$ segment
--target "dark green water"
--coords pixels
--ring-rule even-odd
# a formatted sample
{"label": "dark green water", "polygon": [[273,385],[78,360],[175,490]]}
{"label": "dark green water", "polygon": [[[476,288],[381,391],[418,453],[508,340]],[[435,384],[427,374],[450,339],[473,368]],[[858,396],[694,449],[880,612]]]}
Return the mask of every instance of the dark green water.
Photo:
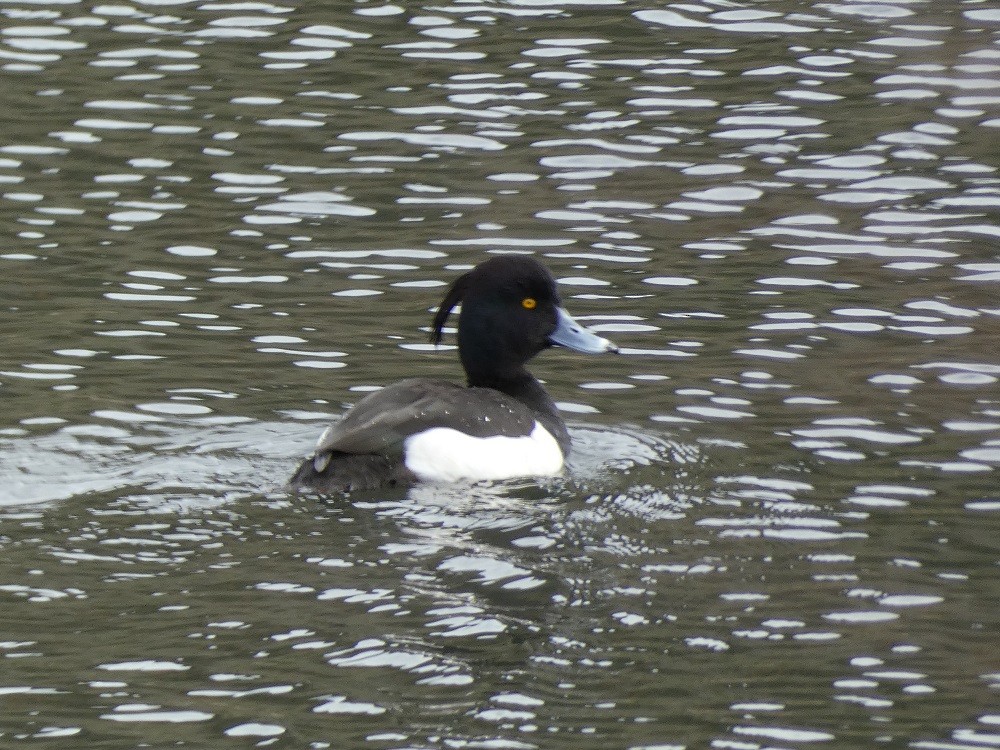
{"label": "dark green water", "polygon": [[[0,747],[617,748],[632,750],[886,747],[957,750],[1000,746],[999,570],[1000,352],[1000,13],[988,2],[795,3],[457,2],[451,4],[154,2],[102,5],[38,0],[0,6],[0,64],[4,133],[0,150],[0,315],[4,333],[0,382]],[[369,389],[415,373],[461,378],[452,348],[427,345],[430,311],[457,274],[495,252],[533,252],[551,268],[573,313],[627,350],[620,358],[546,352],[533,364],[571,422],[575,452],[565,478],[326,499],[289,497],[281,485],[325,425]]]}

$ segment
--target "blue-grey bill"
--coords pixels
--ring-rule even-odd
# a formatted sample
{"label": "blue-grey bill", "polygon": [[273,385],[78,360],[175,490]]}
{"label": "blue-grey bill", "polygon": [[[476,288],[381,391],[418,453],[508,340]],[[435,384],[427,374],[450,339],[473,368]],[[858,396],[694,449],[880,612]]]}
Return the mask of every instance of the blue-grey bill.
{"label": "blue-grey bill", "polygon": [[609,340],[599,336],[575,321],[569,313],[563,308],[558,308],[558,314],[557,329],[548,337],[551,343],[581,352],[594,354],[618,351],[618,347]]}

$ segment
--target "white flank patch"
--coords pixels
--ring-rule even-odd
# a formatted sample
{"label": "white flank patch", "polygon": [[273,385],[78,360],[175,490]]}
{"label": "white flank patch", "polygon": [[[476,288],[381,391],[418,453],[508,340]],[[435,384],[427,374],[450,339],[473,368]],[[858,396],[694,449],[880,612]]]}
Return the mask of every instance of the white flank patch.
{"label": "white flank patch", "polygon": [[434,428],[412,436],[405,441],[405,466],[423,481],[492,480],[534,476],[551,476],[559,473],[564,465],[562,452],[554,437],[537,421],[531,435],[522,437],[495,436],[484,438],[476,438],[451,428]]}

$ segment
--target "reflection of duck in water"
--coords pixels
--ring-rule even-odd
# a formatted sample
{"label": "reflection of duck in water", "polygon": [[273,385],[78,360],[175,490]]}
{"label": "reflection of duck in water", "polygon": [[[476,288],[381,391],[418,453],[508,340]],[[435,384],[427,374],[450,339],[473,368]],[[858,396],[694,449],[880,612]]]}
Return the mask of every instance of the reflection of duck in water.
{"label": "reflection of duck in water", "polygon": [[588,353],[616,352],[618,347],[577,324],[562,307],[554,278],[541,263],[527,256],[504,255],[491,258],[455,280],[433,320],[433,342],[440,343],[444,323],[455,304],[463,303],[458,328],[458,349],[469,387],[434,379],[406,379],[366,396],[320,436],[314,456],[303,462],[290,482],[293,488],[329,492],[374,488],[416,480],[446,481],[497,479],[558,474],[569,451],[570,437],[555,405],[541,383],[527,371],[524,364],[546,347],[557,345]]}

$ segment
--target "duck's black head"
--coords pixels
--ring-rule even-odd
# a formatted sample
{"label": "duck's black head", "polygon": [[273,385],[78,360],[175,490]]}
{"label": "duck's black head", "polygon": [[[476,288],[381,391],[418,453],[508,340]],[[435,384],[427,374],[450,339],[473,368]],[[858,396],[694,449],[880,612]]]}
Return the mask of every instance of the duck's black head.
{"label": "duck's black head", "polygon": [[442,302],[434,319],[432,341],[440,343],[442,329],[451,310],[459,301],[463,304],[458,327],[459,351],[470,385],[487,384],[494,381],[519,377],[524,373],[524,364],[543,349],[555,344],[590,353],[618,351],[612,343],[577,324],[562,307],[555,281],[545,266],[532,257],[517,255],[497,255],[480,264],[457,279]]}

